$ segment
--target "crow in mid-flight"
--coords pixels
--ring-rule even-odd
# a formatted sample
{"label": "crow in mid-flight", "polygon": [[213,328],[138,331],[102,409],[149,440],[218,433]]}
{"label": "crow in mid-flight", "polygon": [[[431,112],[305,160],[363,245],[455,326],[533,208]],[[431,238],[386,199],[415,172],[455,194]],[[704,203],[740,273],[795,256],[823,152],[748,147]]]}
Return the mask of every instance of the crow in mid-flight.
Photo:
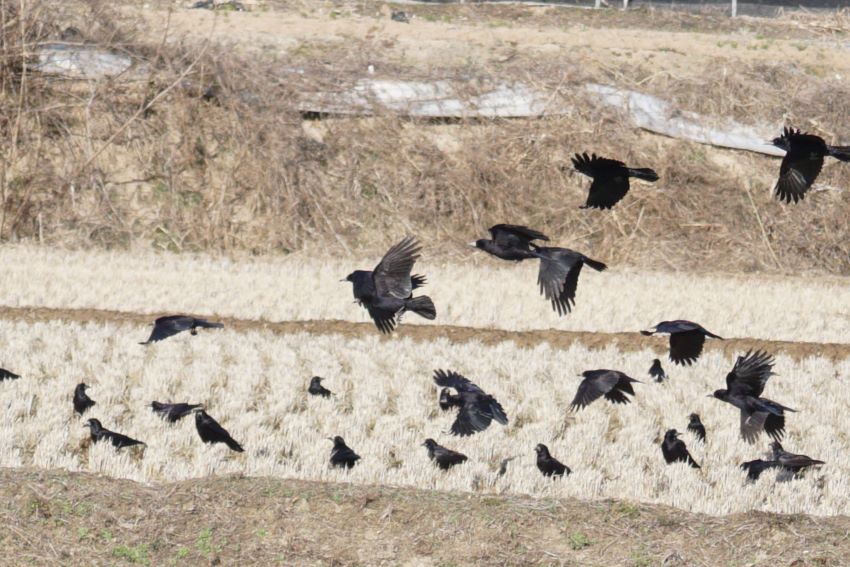
{"label": "crow in mid-flight", "polygon": [[224,443],[233,451],[238,452],[245,452],[240,444],[234,440],[230,434],[213,418],[206,413],[202,408],[195,411],[195,422],[197,431],[202,441],[209,444]]}
{"label": "crow in mid-flight", "polygon": [[739,356],[732,370],[726,377],[727,388],[718,390],[708,396],[731,404],[739,409],[741,415],[740,426],[741,436],[749,443],[754,443],[761,433],[765,432],[776,441],[781,441],[785,431],[785,412],[794,410],[765,398],[760,397],[769,378],[774,375],[772,371],[774,360],[772,356],[762,351],[749,351],[743,356]]}
{"label": "crow in mid-flight", "polygon": [[436,309],[431,299],[427,296],[412,297],[412,290],[424,283],[424,278],[410,275],[416,261],[420,256],[421,246],[415,237],[406,237],[387,252],[373,271],[357,270],[348,275],[344,280],[353,283],[353,292],[356,302],[367,309],[380,332],[387,334],[392,332],[398,324],[403,313],[410,311],[430,320],[436,319]]}
{"label": "crow in mid-flight", "polygon": [[641,383],[620,371],[601,369],[585,371],[580,375],[584,377],[570,406],[570,411],[576,411],[582,409],[603,395],[609,402],[616,404],[626,404],[631,401],[626,394],[635,395],[632,383]]}
{"label": "crow in mid-flight", "polygon": [[658,181],[659,177],[654,170],[647,168],[629,168],[621,161],[600,157],[593,153],[590,157],[586,152],[582,154],[575,154],[572,160],[575,170],[593,179],[586,202],[581,208],[610,209],[626,195],[630,187],[629,178],[633,177],[652,182]]}
{"label": "crow in mid-flight", "polygon": [[679,434],[675,429],[671,429],[666,432],[663,440],[661,444],[662,452],[666,462],[669,464],[676,462],[685,462],[693,468],[701,468],[694,460],[688,451],[684,442],[678,438]]}
{"label": "crow in mid-flight", "polygon": [[796,203],[805,198],[807,192],[813,184],[820,173],[826,156],[830,156],[845,162],[850,162],[850,146],[828,146],[822,137],[786,127],[781,136],[773,139],[771,144],[786,151],[780,166],[780,175],[774,189],[777,198],[786,203]]}
{"label": "crow in mid-flight", "polygon": [[73,404],[75,412],[79,415],[83,414],[96,403],[86,394],[86,389],[89,387],[84,383],[80,383],[75,388],[73,398]]}
{"label": "crow in mid-flight", "polygon": [[[452,435],[468,436],[488,428],[492,420],[504,425],[508,423],[508,419],[500,403],[492,396],[486,393],[478,386],[463,376],[453,371],[436,370],[433,378],[436,384],[443,387],[440,398],[440,405],[444,410],[457,405],[460,409],[451,429]],[[452,396],[446,388],[453,388],[458,392],[458,396]]]}
{"label": "crow in mid-flight", "polygon": [[222,328],[225,326],[220,323],[210,322],[204,319],[181,315],[159,317],[155,320],[154,327],[148,340],[139,344],[145,345],[165,339],[184,331],[189,330],[191,335],[197,335],[197,328]]}
{"label": "crow in mid-flight", "polygon": [[664,321],[649,330],[640,330],[641,334],[648,336],[658,333],[670,335],[669,343],[670,347],[669,357],[675,364],[684,365],[691,365],[698,359],[702,352],[706,337],[719,339],[723,338],[708,331],[700,325],[689,321],[680,320]]}
{"label": "crow in mid-flight", "polygon": [[334,445],[331,451],[330,462],[333,467],[350,469],[362,458],[351,449],[347,446],[344,440],[341,436],[336,436],[328,439],[332,441]]}
{"label": "crow in mid-flight", "polygon": [[550,477],[565,476],[571,474],[571,469],[559,461],[551,455],[547,446],[543,444],[536,444],[535,451],[537,455],[536,460],[537,467],[544,476]]}
{"label": "crow in mid-flight", "polygon": [[497,224],[488,229],[492,239],[479,239],[470,245],[473,246],[501,259],[512,261],[519,261],[539,257],[533,253],[539,247],[531,241],[536,240],[549,241],[548,237],[541,232],[522,226],[506,224]]}
{"label": "crow in mid-flight", "polygon": [[164,419],[171,423],[175,423],[191,413],[198,408],[203,408],[202,404],[176,403],[167,403],[152,401],[149,405],[154,412]]}
{"label": "crow in mid-flight", "polygon": [[145,443],[131,438],[125,435],[108,430],[104,428],[99,420],[92,418],[87,421],[84,427],[89,427],[92,441],[96,443],[102,440],[109,441],[114,447],[118,449],[135,445],[144,445]]}
{"label": "crow in mid-flight", "polygon": [[327,398],[331,396],[332,392],[326,388],[321,385],[322,378],[318,376],[311,377],[311,380],[308,389],[308,393],[314,396],[319,396]]}
{"label": "crow in mid-flight", "polygon": [[585,264],[597,271],[605,271],[608,265],[589,258],[582,254],[566,248],[550,247],[538,247],[534,253],[540,260],[538,279],[540,291],[550,303],[559,316],[571,312],[571,308],[575,305],[575,299],[578,280],[581,269]]}

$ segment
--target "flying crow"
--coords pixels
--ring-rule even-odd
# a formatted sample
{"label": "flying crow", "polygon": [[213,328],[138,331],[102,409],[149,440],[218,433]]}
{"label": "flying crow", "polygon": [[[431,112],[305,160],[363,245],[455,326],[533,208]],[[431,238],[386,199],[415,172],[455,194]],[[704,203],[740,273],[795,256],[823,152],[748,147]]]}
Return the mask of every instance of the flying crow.
{"label": "flying crow", "polygon": [[821,137],[811,134],[805,133],[786,127],[781,136],[772,140],[773,145],[787,151],[780,165],[780,175],[774,189],[777,198],[786,203],[796,203],[805,198],[807,192],[813,184],[821,171],[826,156],[830,156],[845,162],[850,162],[850,146],[828,146]]}
{"label": "flying crow", "polygon": [[581,208],[610,209],[624,197],[629,190],[629,178],[633,177],[652,182],[656,181],[660,178],[654,170],[647,168],[629,168],[621,161],[600,157],[593,153],[590,157],[586,152],[582,154],[575,154],[572,160],[575,170],[593,179],[586,202]]}
{"label": "flying crow", "polygon": [[603,263],[589,258],[582,254],[566,248],[548,247],[541,247],[536,249],[534,253],[540,260],[538,283],[541,292],[550,303],[559,316],[569,313],[574,305],[578,279],[582,268],[585,264],[597,271],[604,271],[608,267]]}
{"label": "flying crow", "polygon": [[634,396],[635,393],[631,384],[640,382],[619,371],[601,369],[585,371],[580,375],[584,377],[570,406],[570,411],[576,411],[582,409],[600,397],[604,396],[609,401],[615,404],[628,404],[631,400],[625,394]]}
{"label": "flying crow", "polygon": [[197,335],[197,328],[222,328],[225,326],[220,323],[210,322],[204,319],[181,315],[174,315],[157,318],[155,321],[154,327],[148,340],[139,344],[145,345],[165,339],[184,331],[189,330],[191,335]]}
{"label": "flying crow", "polygon": [[[492,420],[504,425],[509,421],[500,403],[465,377],[453,371],[436,370],[433,378],[436,384],[443,387],[440,398],[440,404],[443,409],[459,405],[460,409],[451,429],[452,435],[468,436],[488,428]],[[453,388],[458,392],[458,396],[452,396],[445,388]]]}
{"label": "flying crow", "polygon": [[533,252],[539,247],[531,241],[536,240],[549,241],[548,237],[541,232],[522,226],[506,224],[497,224],[488,229],[492,240],[480,239],[471,244],[473,246],[499,258],[511,261],[519,261],[538,257]]}
{"label": "flying crow", "polygon": [[665,334],[670,334],[670,348],[669,357],[675,363],[681,365],[692,365],[699,357],[702,352],[706,337],[721,339],[723,338],[708,331],[698,324],[683,320],[676,320],[672,321],[663,321],[650,330],[641,330],[641,334],[648,336],[658,333]]}
{"label": "flying crow", "polygon": [[176,403],[164,403],[153,401],[148,406],[162,418],[173,424],[193,412],[196,408],[203,408],[202,404]]}

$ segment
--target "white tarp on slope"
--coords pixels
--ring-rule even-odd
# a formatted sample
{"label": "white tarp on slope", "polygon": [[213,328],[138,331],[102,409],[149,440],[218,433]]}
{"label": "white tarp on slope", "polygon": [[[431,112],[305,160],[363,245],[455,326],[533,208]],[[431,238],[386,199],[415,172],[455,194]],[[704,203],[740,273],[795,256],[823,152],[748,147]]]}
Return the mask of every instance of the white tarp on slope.
{"label": "white tarp on slope", "polygon": [[29,67],[33,70],[49,74],[55,74],[78,78],[98,79],[104,77],[117,75],[126,71],[133,65],[130,57],[97,47],[58,43],[41,45],[35,51],[37,61]]}

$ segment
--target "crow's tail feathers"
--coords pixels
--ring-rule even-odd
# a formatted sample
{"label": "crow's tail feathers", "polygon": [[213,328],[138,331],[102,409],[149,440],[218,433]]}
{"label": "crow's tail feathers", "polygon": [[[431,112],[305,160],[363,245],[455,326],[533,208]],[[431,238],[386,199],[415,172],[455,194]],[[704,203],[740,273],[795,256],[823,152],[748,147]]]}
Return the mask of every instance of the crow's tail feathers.
{"label": "crow's tail feathers", "polygon": [[244,452],[244,450],[240,444],[233,439],[229,437],[226,441],[227,446],[232,450],[236,452]]}
{"label": "crow's tail feathers", "polygon": [[405,310],[413,312],[426,319],[430,320],[434,320],[437,314],[436,309],[430,297],[426,296],[420,296],[407,300],[405,303]]}
{"label": "crow's tail feathers", "polygon": [[628,170],[629,176],[637,178],[651,182],[656,182],[659,178],[658,174],[652,169],[648,168],[636,168],[638,169],[629,168]]}
{"label": "crow's tail feathers", "polygon": [[585,264],[594,269],[598,271],[603,271],[607,269],[607,265],[601,262],[585,257],[583,260],[584,264]]}
{"label": "crow's tail feathers", "polygon": [[845,162],[850,162],[850,146],[828,146],[829,155],[838,159]]}

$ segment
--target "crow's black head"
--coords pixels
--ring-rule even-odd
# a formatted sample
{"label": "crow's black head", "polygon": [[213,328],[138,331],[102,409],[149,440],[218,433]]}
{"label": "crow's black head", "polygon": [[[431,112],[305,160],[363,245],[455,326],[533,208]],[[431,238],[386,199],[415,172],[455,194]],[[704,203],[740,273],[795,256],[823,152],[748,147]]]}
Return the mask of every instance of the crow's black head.
{"label": "crow's black head", "polygon": [[543,455],[544,456],[549,455],[549,452],[547,446],[543,444],[537,444],[535,448],[535,452],[539,455]]}

